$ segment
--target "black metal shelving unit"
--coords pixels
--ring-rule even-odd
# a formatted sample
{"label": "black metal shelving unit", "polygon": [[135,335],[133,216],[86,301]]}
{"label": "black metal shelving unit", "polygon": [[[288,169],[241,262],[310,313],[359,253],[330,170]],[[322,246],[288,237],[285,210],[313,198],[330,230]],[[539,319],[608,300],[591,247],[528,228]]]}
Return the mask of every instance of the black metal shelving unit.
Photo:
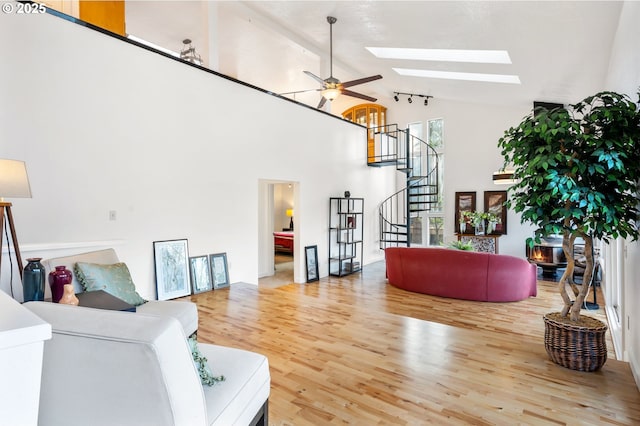
{"label": "black metal shelving unit", "polygon": [[342,198],[330,197],[329,226],[329,274],[335,276],[342,276],[360,271],[362,267],[363,251],[363,228],[364,198]]}

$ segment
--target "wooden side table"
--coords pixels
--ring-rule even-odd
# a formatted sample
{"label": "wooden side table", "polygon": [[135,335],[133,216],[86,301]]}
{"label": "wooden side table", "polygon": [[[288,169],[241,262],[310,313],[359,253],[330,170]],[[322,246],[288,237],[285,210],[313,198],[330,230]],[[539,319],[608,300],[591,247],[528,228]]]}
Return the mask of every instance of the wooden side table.
{"label": "wooden side table", "polygon": [[469,242],[472,244],[474,251],[481,252],[493,253],[495,254],[499,253],[498,240],[501,235],[486,235],[464,234],[456,234],[459,241],[464,242]]}

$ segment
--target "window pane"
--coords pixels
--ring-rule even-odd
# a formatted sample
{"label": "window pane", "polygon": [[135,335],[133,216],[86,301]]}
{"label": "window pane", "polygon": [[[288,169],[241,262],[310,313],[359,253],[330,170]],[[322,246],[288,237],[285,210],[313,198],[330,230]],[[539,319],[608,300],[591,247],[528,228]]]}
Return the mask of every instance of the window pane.
{"label": "window pane", "polygon": [[429,240],[428,245],[433,246],[441,246],[444,242],[444,216],[433,216],[428,218],[429,228]]}
{"label": "window pane", "polygon": [[433,146],[436,151],[441,152],[444,146],[443,123],[443,119],[436,119],[434,120],[429,120],[427,124],[428,130],[428,143]]}

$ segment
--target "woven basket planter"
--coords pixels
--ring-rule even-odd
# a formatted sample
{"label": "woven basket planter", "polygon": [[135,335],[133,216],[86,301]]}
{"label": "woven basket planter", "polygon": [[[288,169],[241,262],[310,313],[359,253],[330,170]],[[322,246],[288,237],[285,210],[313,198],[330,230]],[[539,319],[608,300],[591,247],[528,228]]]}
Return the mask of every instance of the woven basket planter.
{"label": "woven basket planter", "polygon": [[587,317],[595,326],[583,326],[564,323],[555,319],[561,317],[558,312],[544,315],[545,329],[545,348],[552,361],[564,367],[580,371],[595,371],[599,369],[605,364],[607,357],[607,351],[605,337],[605,333],[608,328],[606,324],[594,318]]}

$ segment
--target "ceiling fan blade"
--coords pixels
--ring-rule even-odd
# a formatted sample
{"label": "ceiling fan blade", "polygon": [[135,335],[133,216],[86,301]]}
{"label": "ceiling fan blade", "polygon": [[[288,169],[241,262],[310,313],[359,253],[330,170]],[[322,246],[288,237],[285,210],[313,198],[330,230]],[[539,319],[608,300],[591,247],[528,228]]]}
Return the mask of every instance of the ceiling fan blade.
{"label": "ceiling fan blade", "polygon": [[327,100],[325,97],[321,97],[321,99],[317,107],[317,109],[321,109],[325,104]]}
{"label": "ceiling fan blade", "polygon": [[319,91],[323,89],[307,89],[305,90],[294,91],[281,93],[277,94],[279,95],[288,95],[302,93],[314,91]]}
{"label": "ceiling fan blade", "polygon": [[382,79],[382,75],[374,75],[376,76],[372,76],[354,80],[342,83],[342,87],[349,87],[361,84],[380,79]]}
{"label": "ceiling fan blade", "polygon": [[371,102],[376,102],[378,98],[375,98],[362,94],[348,90],[343,89],[341,92],[344,95],[362,99],[367,100]]}
{"label": "ceiling fan blade", "polygon": [[306,74],[320,83],[324,85],[324,80],[316,75],[310,72],[305,70],[306,71],[302,71]]}

